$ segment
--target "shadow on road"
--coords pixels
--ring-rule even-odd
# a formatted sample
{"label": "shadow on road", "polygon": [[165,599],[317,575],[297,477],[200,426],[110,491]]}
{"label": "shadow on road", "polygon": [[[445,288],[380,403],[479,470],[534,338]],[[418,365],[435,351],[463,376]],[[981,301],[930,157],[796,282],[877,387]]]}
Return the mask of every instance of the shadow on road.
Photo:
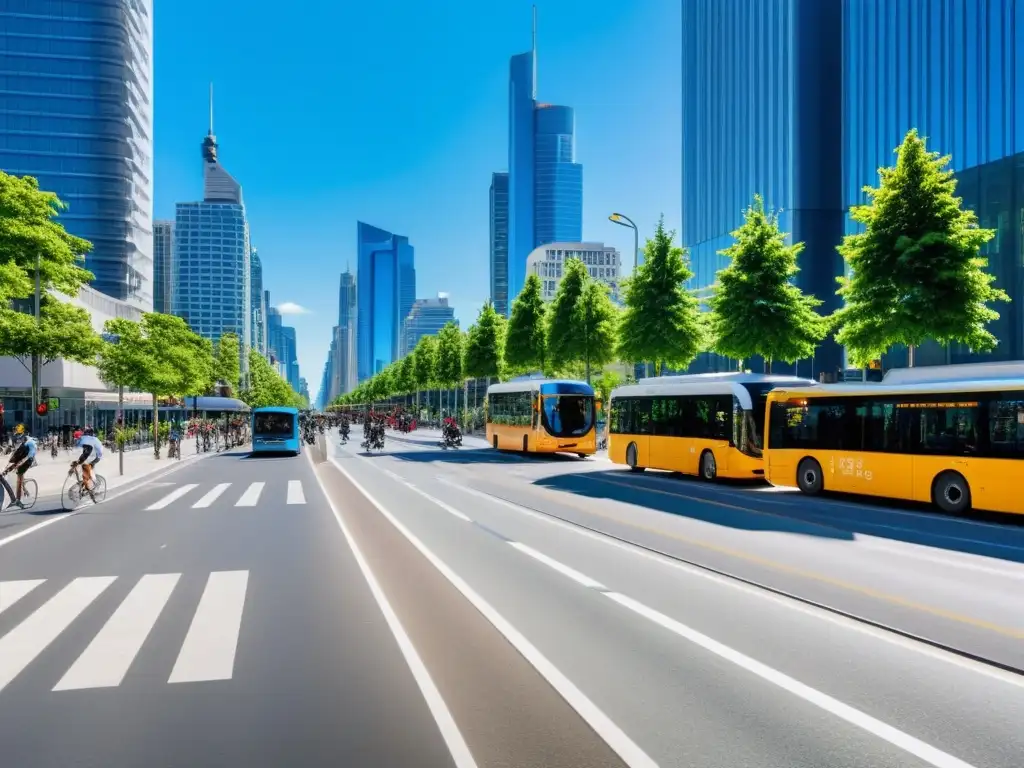
{"label": "shadow on road", "polygon": [[728,484],[710,485],[694,479],[670,475],[638,476],[619,470],[605,470],[578,475],[562,475],[536,480],[537,485],[595,498],[609,498],[722,525],[753,530],[772,530],[835,538],[854,539],[857,534],[1024,563],[1024,527],[1017,518],[1007,521],[1003,515],[999,523],[993,522],[991,514],[982,519],[959,519],[909,506],[880,507],[877,499],[869,499],[860,507],[857,496],[834,499],[828,497],[810,498],[798,493],[765,493]]}
{"label": "shadow on road", "polygon": [[468,465],[467,464],[510,464],[527,462],[531,463],[552,464],[583,461],[577,457],[559,454],[527,454],[496,451],[490,448],[475,448],[443,449],[419,442],[424,448],[413,450],[387,450],[381,453],[377,452],[369,454],[360,449],[360,455],[368,457],[389,456],[405,461],[416,463],[431,463],[435,462]]}

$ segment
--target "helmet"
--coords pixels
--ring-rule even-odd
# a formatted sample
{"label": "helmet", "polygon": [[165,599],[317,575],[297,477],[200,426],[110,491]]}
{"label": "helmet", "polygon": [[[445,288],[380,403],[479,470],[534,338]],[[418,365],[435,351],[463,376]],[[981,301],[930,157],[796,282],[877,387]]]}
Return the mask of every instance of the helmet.
{"label": "helmet", "polygon": [[88,426],[84,428],[84,434],[90,436],[94,435],[94,430],[92,427]]}
{"label": "helmet", "polygon": [[25,431],[25,425],[20,423],[15,426],[14,431],[14,435],[19,436],[24,435]]}
{"label": "helmet", "polygon": [[78,430],[74,432],[73,437],[75,440],[79,440],[83,435],[83,432],[80,430]]}

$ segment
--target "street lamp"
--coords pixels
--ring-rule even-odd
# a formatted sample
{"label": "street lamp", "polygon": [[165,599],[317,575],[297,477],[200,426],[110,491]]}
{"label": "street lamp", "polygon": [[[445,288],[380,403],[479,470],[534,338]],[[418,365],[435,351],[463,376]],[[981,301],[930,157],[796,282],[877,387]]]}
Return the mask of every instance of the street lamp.
{"label": "street lamp", "polygon": [[634,273],[638,266],[639,240],[637,225],[632,220],[620,213],[612,213],[608,218],[612,222],[625,227],[630,228],[634,231]]}

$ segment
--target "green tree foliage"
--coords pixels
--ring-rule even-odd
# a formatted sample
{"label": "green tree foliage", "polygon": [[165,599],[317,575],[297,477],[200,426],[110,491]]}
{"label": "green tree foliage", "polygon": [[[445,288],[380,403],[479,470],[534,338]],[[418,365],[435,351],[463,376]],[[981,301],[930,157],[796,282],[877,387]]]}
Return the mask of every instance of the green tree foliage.
{"label": "green tree foliage", "polygon": [[602,366],[614,360],[617,342],[617,327],[619,316],[619,311],[611,300],[608,287],[587,274],[583,289],[572,316],[573,335],[575,340],[577,360],[584,362],[585,380],[590,383],[592,366]]}
{"label": "green tree foliage", "polygon": [[543,300],[542,285],[538,275],[530,274],[527,278],[521,291],[513,302],[511,316],[507,327],[505,349],[505,364],[514,371],[546,370],[548,361],[547,342],[547,309]]}
{"label": "green tree foliage", "polygon": [[437,338],[433,336],[424,336],[419,341],[413,352],[414,362],[414,374],[418,390],[425,390],[431,388],[437,379],[436,375],[437,357]]}
{"label": "green tree foliage", "polygon": [[409,354],[404,357],[396,364],[397,372],[395,378],[396,392],[400,394],[412,394],[418,390],[415,372],[415,359],[413,355]]}
{"label": "green tree foliage", "polygon": [[602,372],[600,376],[594,380],[593,385],[604,404],[608,404],[612,390],[617,387],[622,383],[622,377],[615,371],[606,370]]}
{"label": "green tree foliage", "polygon": [[631,362],[653,361],[659,369],[666,364],[674,368],[682,368],[688,365],[704,347],[706,331],[698,300],[684,285],[693,277],[684,256],[683,249],[674,245],[674,232],[666,231],[662,218],[658,224],[654,237],[646,242],[644,261],[627,282],[624,300],[625,308],[619,328],[619,359]]}
{"label": "green tree foliage", "polygon": [[956,179],[947,166],[951,158],[928,151],[924,140],[912,129],[898,148],[896,166],[880,169],[880,187],[864,187],[870,203],[852,208],[851,217],[863,226],[865,231],[847,236],[839,249],[853,276],[838,279],[845,305],[837,314],[837,341],[847,347],[855,363],[865,365],[896,344],[908,345],[912,366],[914,348],[930,337],[944,344],[961,342],[980,352],[993,349],[997,342],[986,326],[1000,315],[987,305],[1009,299],[1006,293],[993,285],[994,277],[986,272],[987,260],[980,256],[981,247],[995,235],[994,230],[980,229],[974,212],[962,209],[962,199],[955,197]]}
{"label": "green tree foliage", "polygon": [[465,349],[465,376],[473,378],[487,378],[500,376],[504,365],[504,356],[506,325],[505,319],[495,311],[492,303],[488,301],[479,312],[476,323],[467,331]]}
{"label": "green tree foliage", "polygon": [[[43,364],[61,358],[92,364],[101,346],[86,310],[63,301],[53,293],[76,298],[81,287],[94,276],[83,267],[85,254],[92,248],[89,242],[69,234],[55,219],[65,206],[55,194],[40,190],[36,179],[29,177],[15,177],[0,171],[0,356],[14,356],[22,361],[37,354]],[[38,327],[32,315],[37,263],[42,297]]]}
{"label": "green tree foliage", "polygon": [[435,373],[436,380],[444,387],[453,387],[461,383],[465,377],[463,371],[464,338],[458,326],[453,322],[449,322],[437,333],[437,347]]}
{"label": "green tree foliage", "polygon": [[563,275],[547,315],[547,355],[552,365],[558,369],[583,359],[579,323],[579,303],[590,278],[585,265],[580,259],[570,258],[564,262]]}
{"label": "green tree foliage", "polygon": [[216,347],[216,377],[226,385],[234,392],[238,392],[240,380],[240,343],[239,338],[235,333],[227,332],[220,337]]}
{"label": "green tree foliage", "polygon": [[115,338],[102,342],[97,361],[97,369],[102,380],[109,385],[142,392],[146,392],[154,362],[152,356],[149,339],[144,335],[141,324],[124,318],[118,318],[105,321],[104,332]]}
{"label": "green tree foliage", "polygon": [[302,403],[300,397],[259,352],[251,349],[249,353],[249,388],[241,393],[241,399],[253,408],[278,406],[295,407],[301,407]]}
{"label": "green tree foliage", "polygon": [[715,293],[710,299],[710,333],[715,351],[724,356],[741,360],[757,355],[765,359],[765,372],[770,372],[773,359],[791,362],[809,357],[828,331],[828,321],[815,311],[822,301],[806,295],[790,281],[798,273],[797,258],[804,248],[802,243],[787,245],[775,213],[766,211],[761,196],[755,196],[753,204],[745,212],[743,225],[732,233],[735,242],[721,253],[731,259],[731,264],[718,273]]}

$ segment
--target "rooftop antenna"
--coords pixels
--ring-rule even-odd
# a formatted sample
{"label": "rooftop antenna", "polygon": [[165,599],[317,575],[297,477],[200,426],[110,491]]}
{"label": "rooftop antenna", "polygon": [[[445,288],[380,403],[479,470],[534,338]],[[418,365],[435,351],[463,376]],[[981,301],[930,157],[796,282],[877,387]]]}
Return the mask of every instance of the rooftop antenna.
{"label": "rooftop antenna", "polygon": [[209,86],[209,135],[214,135],[214,102],[213,83],[211,82]]}
{"label": "rooftop antenna", "polygon": [[532,7],[532,54],[533,72],[532,83],[533,89],[532,98],[536,101],[537,93],[537,8],[535,4]]}

